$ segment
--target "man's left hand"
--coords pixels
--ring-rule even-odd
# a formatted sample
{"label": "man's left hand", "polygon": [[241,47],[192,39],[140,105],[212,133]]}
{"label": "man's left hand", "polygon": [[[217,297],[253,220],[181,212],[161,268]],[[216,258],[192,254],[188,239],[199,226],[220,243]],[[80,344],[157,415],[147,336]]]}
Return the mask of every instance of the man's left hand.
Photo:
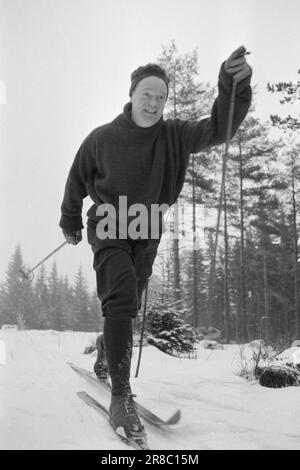
{"label": "man's left hand", "polygon": [[63,229],[63,233],[66,240],[69,244],[77,245],[82,239],[82,235],[81,230],[71,229]]}
{"label": "man's left hand", "polygon": [[232,78],[234,80],[238,83],[240,82],[250,75],[251,75],[252,71],[251,67],[250,67],[245,58],[246,50],[244,46],[241,46],[235,50],[229,57],[226,61],[224,65],[225,69],[225,72],[229,74]]}

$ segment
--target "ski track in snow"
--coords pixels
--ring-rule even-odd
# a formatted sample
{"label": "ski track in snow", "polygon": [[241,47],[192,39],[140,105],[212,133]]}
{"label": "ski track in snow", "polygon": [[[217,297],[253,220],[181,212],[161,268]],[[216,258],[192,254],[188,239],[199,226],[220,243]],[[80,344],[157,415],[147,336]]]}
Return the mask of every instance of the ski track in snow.
{"label": "ski track in snow", "polygon": [[[181,450],[253,449],[269,450],[284,449],[300,450],[300,387],[291,387],[284,389],[266,389],[255,383],[248,383],[237,375],[239,368],[239,347],[234,345],[226,346],[221,350],[210,351],[199,345],[196,359],[178,359],[164,354],[150,345],[143,349],[142,363],[138,378],[134,378],[138,353],[135,347],[132,365],[132,386],[139,402],[166,420],[175,409],[181,408],[182,416],[180,423],[168,431],[156,430],[147,424],[148,444],[151,449]],[[81,401],[76,395],[76,391],[85,390],[105,405],[109,406],[109,395],[97,390],[80,377],[66,364],[68,360],[92,371],[95,356],[82,354],[84,349],[97,335],[93,333],[2,330],[0,338],[6,345],[7,364],[0,366],[0,450],[88,449],[103,450],[129,449],[115,435],[105,419]]]}

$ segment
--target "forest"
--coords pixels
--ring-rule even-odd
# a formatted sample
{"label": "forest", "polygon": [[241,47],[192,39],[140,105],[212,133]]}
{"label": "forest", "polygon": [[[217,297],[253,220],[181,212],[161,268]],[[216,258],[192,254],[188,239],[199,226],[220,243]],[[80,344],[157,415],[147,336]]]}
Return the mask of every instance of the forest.
{"label": "forest", "polygon": [[[255,115],[256,90],[253,86],[253,103],[247,116],[231,141],[227,164],[225,191],[221,206],[219,202],[224,145],[211,148],[202,153],[191,155],[184,186],[179,202],[192,208],[191,226],[194,236],[194,245],[190,250],[178,239],[171,237],[167,249],[159,259],[159,275],[156,275],[155,289],[150,287],[148,300],[150,309],[155,304],[157,309],[166,312],[169,303],[179,305],[186,322],[194,328],[213,327],[220,330],[223,341],[243,342],[258,338],[268,340],[300,338],[299,273],[299,244],[300,146],[299,139],[300,117],[296,110],[300,97],[300,82],[265,83],[268,91],[276,95],[283,108],[285,103],[295,104],[295,114],[283,117],[271,114],[268,122],[262,122]],[[20,279],[19,270],[24,269],[21,246],[18,246],[10,261],[5,279],[0,286],[0,325],[15,323],[24,328],[93,331],[100,330],[102,323],[101,306],[96,292],[90,293],[80,267],[72,286],[67,278],[61,278],[54,262],[49,274],[43,265],[31,283]],[[195,120],[208,115],[217,90],[208,83],[199,82],[198,50],[180,54],[173,40],[170,45],[164,46],[157,62],[166,69],[171,80],[168,102],[165,109],[165,117]],[[208,219],[216,220],[218,211],[222,214],[216,247],[216,225],[209,224],[203,228],[205,243],[197,246],[197,209],[203,206]],[[170,232],[175,230],[176,217],[170,218]],[[184,239],[186,227],[177,227]],[[274,128],[278,131],[274,138]]]}

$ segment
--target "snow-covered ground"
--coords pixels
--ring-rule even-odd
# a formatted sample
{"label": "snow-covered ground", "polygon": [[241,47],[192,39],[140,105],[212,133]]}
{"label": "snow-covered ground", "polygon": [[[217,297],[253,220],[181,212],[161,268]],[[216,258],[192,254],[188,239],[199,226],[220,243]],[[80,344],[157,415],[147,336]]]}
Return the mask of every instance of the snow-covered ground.
{"label": "snow-covered ground", "polygon": [[[182,420],[170,431],[156,431],[147,425],[148,442],[150,449],[198,449],[300,449],[300,388],[270,389],[245,381],[237,375],[240,365],[240,348],[231,344],[222,350],[209,350],[199,346],[196,359],[178,359],[165,355],[153,347],[148,346],[143,349],[142,363],[138,378],[132,378],[133,389],[139,402],[166,419],[177,407],[182,410]],[[71,361],[92,371],[94,356],[82,354],[85,347],[97,335],[85,333],[46,331],[29,331],[5,330],[0,332],[0,338],[6,346],[6,364],[0,364],[0,449],[125,449],[129,448],[120,442],[103,417],[90,408],[77,397],[76,392],[84,389],[107,405],[109,399],[105,392],[98,391],[75,373],[65,362]],[[132,369],[132,377],[135,373],[138,351],[135,347]]]}

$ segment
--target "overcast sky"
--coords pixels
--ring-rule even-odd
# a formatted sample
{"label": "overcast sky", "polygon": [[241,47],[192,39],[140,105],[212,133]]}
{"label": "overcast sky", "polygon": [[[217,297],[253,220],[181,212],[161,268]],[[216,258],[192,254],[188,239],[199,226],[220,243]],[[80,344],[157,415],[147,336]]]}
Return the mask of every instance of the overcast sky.
{"label": "overcast sky", "polygon": [[[68,171],[80,143],[91,130],[109,121],[121,112],[128,99],[131,71],[140,65],[156,60],[162,50],[161,46],[170,44],[173,38],[181,54],[199,48],[200,81],[210,81],[212,85],[216,84],[220,65],[234,49],[243,44],[252,52],[248,60],[253,69],[253,82],[258,88],[256,99],[256,115],[265,120],[280,108],[277,97],[266,92],[266,83],[282,80],[297,81],[297,72],[300,67],[300,4],[299,0],[116,0],[0,0],[0,95],[4,82],[6,89],[6,104],[0,104],[0,150],[1,154],[0,195],[1,232],[0,237],[0,281],[4,279],[8,262],[18,242],[21,243],[25,264],[33,266],[63,241],[61,231],[58,225],[64,186]],[[66,246],[55,257],[61,274],[66,273],[72,278],[80,263],[92,289],[95,285],[91,252],[84,233],[84,240],[79,246]],[[87,199],[84,206],[84,215],[91,203]],[[50,269],[52,259],[45,266]]]}

